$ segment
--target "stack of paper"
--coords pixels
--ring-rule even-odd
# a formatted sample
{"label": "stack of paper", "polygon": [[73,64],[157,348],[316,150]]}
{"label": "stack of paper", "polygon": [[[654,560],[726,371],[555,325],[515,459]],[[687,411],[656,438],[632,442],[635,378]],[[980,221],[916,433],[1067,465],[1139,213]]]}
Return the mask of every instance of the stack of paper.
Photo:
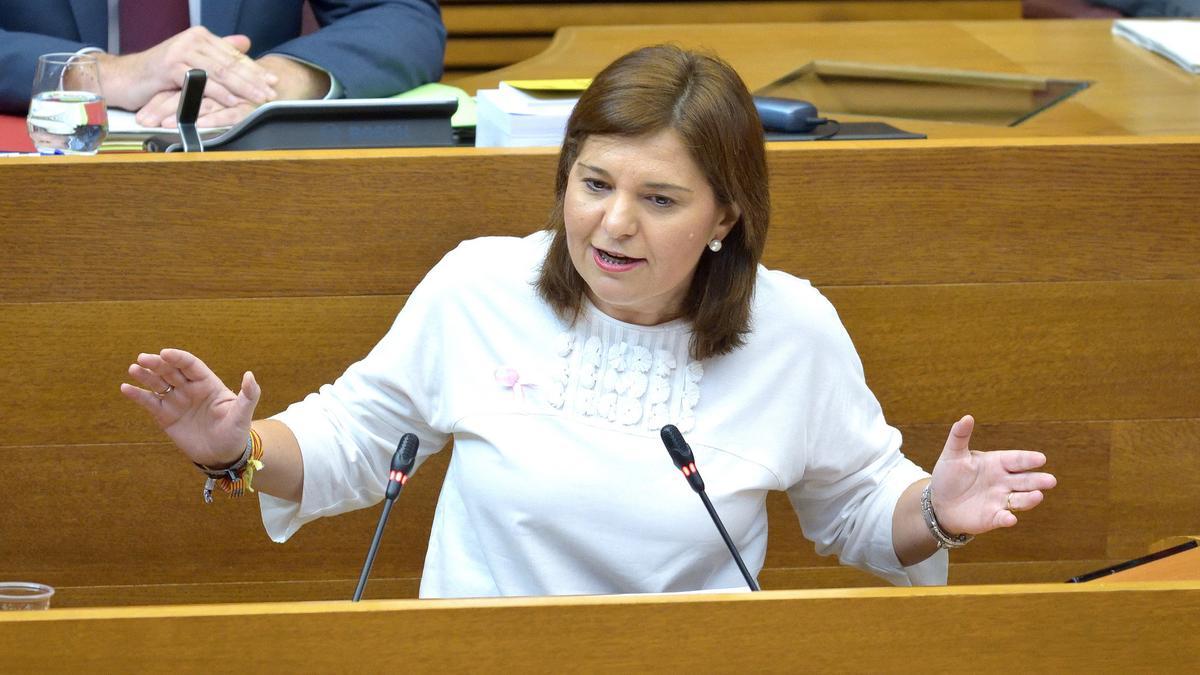
{"label": "stack of paper", "polygon": [[588,85],[586,80],[503,81],[496,90],[478,90],[476,97],[476,147],[555,146],[561,144],[568,119],[581,92]]}
{"label": "stack of paper", "polygon": [[1136,20],[1124,19],[1114,21],[1112,30],[1113,34],[1125,38],[1144,48],[1164,56],[1192,74],[1200,74],[1200,21],[1184,20]]}
{"label": "stack of paper", "polygon": [[[178,136],[178,128],[145,127],[137,123],[135,113],[109,107],[108,112],[109,129],[107,137],[100,147],[100,152],[109,152],[142,151],[144,141],[153,136]],[[199,135],[204,139],[215,137],[228,130],[228,126],[203,128],[198,129]]]}

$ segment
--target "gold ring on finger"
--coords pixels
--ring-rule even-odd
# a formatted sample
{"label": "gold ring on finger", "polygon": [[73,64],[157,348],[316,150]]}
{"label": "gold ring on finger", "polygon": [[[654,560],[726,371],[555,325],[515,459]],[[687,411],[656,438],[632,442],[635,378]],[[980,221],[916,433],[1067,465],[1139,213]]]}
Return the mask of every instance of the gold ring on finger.
{"label": "gold ring on finger", "polygon": [[154,392],[157,397],[162,398],[173,391],[175,389],[174,385],[168,383],[166,388],[161,391]]}

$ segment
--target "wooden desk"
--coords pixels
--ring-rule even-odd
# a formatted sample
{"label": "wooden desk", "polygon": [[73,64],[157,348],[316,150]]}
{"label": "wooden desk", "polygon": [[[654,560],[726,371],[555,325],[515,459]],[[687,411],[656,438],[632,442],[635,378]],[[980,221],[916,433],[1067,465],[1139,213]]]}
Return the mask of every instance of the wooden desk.
{"label": "wooden desk", "polygon": [[[423,273],[463,237],[527,234],[543,222],[550,205],[556,153],[551,149],[503,150],[445,149],[116,156],[0,160],[4,274],[0,276],[0,452],[0,577],[44,581],[59,588],[57,606],[345,598],[351,593],[378,513],[368,510],[309,524],[283,547],[265,539],[253,499],[201,504],[199,477],[142,412],[116,392],[135,353],[169,344],[196,350],[229,383],[253,367],[265,392],[259,411],[269,415],[335,377],[376,342]],[[1200,473],[1200,228],[1196,227],[1200,137],[881,143],[772,144],[768,149],[774,211],[765,264],[811,279],[835,304],[862,357],[869,383],[915,461],[931,467],[952,420],[969,411],[981,422],[974,440],[979,448],[1029,447],[1046,451],[1061,485],[1015,529],[992,533],[952,556],[952,583],[1056,581],[1143,554],[1159,537],[1200,530],[1192,477]],[[431,460],[407,487],[380,553],[369,597],[413,597],[446,456]],[[781,494],[768,500],[772,532],[762,584],[773,589],[881,583],[814,554]]]}
{"label": "wooden desk", "polygon": [[249,672],[479,672],[516,668],[523,672],[1015,672],[1189,672],[1200,644],[1200,581],[1106,585],[1028,585],[917,589],[847,589],[702,596],[525,598],[457,601],[384,601],[206,605],[0,613],[0,670],[15,672],[209,672],[224,665]]}
{"label": "wooden desk", "polygon": [[[618,56],[638,47],[667,41],[714,51],[736,68],[753,91],[815,59],[1024,74],[1095,81],[1094,85],[1016,127],[991,126],[901,119],[887,120],[904,129],[926,133],[931,138],[990,137],[1008,139],[1027,137],[1200,134],[1200,80],[1158,56],[1111,35],[1110,20],[1066,20],[1062,21],[934,21],[594,27],[563,27],[545,52],[507,68],[454,82],[469,91],[495,86],[500,79],[540,77],[590,77]],[[838,114],[837,118],[849,122],[861,118]]]}
{"label": "wooden desk", "polygon": [[445,64],[447,78],[502,67],[537,54],[547,46],[555,30],[564,26],[606,25],[648,25],[690,23],[718,24],[811,21],[1017,19],[1021,18],[1021,6],[1018,0],[690,0],[683,1],[531,0],[441,0],[441,10],[448,34]]}
{"label": "wooden desk", "polygon": [[1200,548],[1193,548],[1186,551],[1172,555],[1168,557],[1097,579],[1089,583],[1104,584],[1149,581],[1200,581]]}

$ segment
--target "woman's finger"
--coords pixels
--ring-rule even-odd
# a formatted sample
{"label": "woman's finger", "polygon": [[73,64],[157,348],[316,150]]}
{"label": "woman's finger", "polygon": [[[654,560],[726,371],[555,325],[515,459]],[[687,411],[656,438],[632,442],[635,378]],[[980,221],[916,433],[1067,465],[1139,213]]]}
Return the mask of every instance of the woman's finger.
{"label": "woman's finger", "polygon": [[199,381],[217,378],[215,374],[201,359],[186,351],[173,348],[166,348],[159,353],[165,364],[176,370],[188,381]]}
{"label": "woman's finger", "polygon": [[261,389],[255,379],[251,371],[246,371],[243,376],[241,389],[237,396],[236,403],[237,413],[239,417],[243,422],[248,424],[253,418],[253,412],[261,396]]}
{"label": "woman's finger", "polygon": [[993,528],[1004,528],[1011,527],[1017,524],[1018,520],[1016,516],[1011,512],[1007,510],[998,510],[993,517]]}
{"label": "woman's finger", "polygon": [[137,364],[131,364],[128,370],[129,375],[151,392],[164,393],[168,389],[169,383],[164,379],[152,371]]}
{"label": "woman's finger", "polygon": [[1037,451],[1015,450],[994,451],[1005,470],[1012,473],[1024,472],[1044,466],[1047,460],[1046,456],[1042,453]]}
{"label": "woman's finger", "polygon": [[1044,494],[1039,490],[1014,492],[1007,497],[1004,509],[1012,513],[1032,510],[1044,500]]}
{"label": "woman's finger", "polygon": [[1027,472],[1012,475],[1008,481],[1009,489],[1018,492],[1030,492],[1040,490],[1046,490],[1054,488],[1057,484],[1057,480],[1055,476],[1051,474],[1042,472]]}
{"label": "woman's finger", "polygon": [[163,402],[160,398],[153,393],[144,389],[125,383],[121,383],[120,388],[122,395],[136,403],[148,411],[161,426],[165,426]]}
{"label": "woman's finger", "polygon": [[160,355],[154,354],[139,354],[136,363],[141,366],[153,372],[171,385],[178,387],[184,386],[188,380],[179,370],[176,366],[165,361]]}

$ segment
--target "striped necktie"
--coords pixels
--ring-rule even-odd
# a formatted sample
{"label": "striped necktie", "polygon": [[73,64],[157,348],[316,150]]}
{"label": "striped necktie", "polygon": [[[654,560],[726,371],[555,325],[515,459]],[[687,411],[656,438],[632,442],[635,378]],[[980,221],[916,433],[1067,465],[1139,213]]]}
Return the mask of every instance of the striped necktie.
{"label": "striped necktie", "polygon": [[189,0],[119,0],[120,51],[123,55],[143,51],[190,27],[189,8]]}

